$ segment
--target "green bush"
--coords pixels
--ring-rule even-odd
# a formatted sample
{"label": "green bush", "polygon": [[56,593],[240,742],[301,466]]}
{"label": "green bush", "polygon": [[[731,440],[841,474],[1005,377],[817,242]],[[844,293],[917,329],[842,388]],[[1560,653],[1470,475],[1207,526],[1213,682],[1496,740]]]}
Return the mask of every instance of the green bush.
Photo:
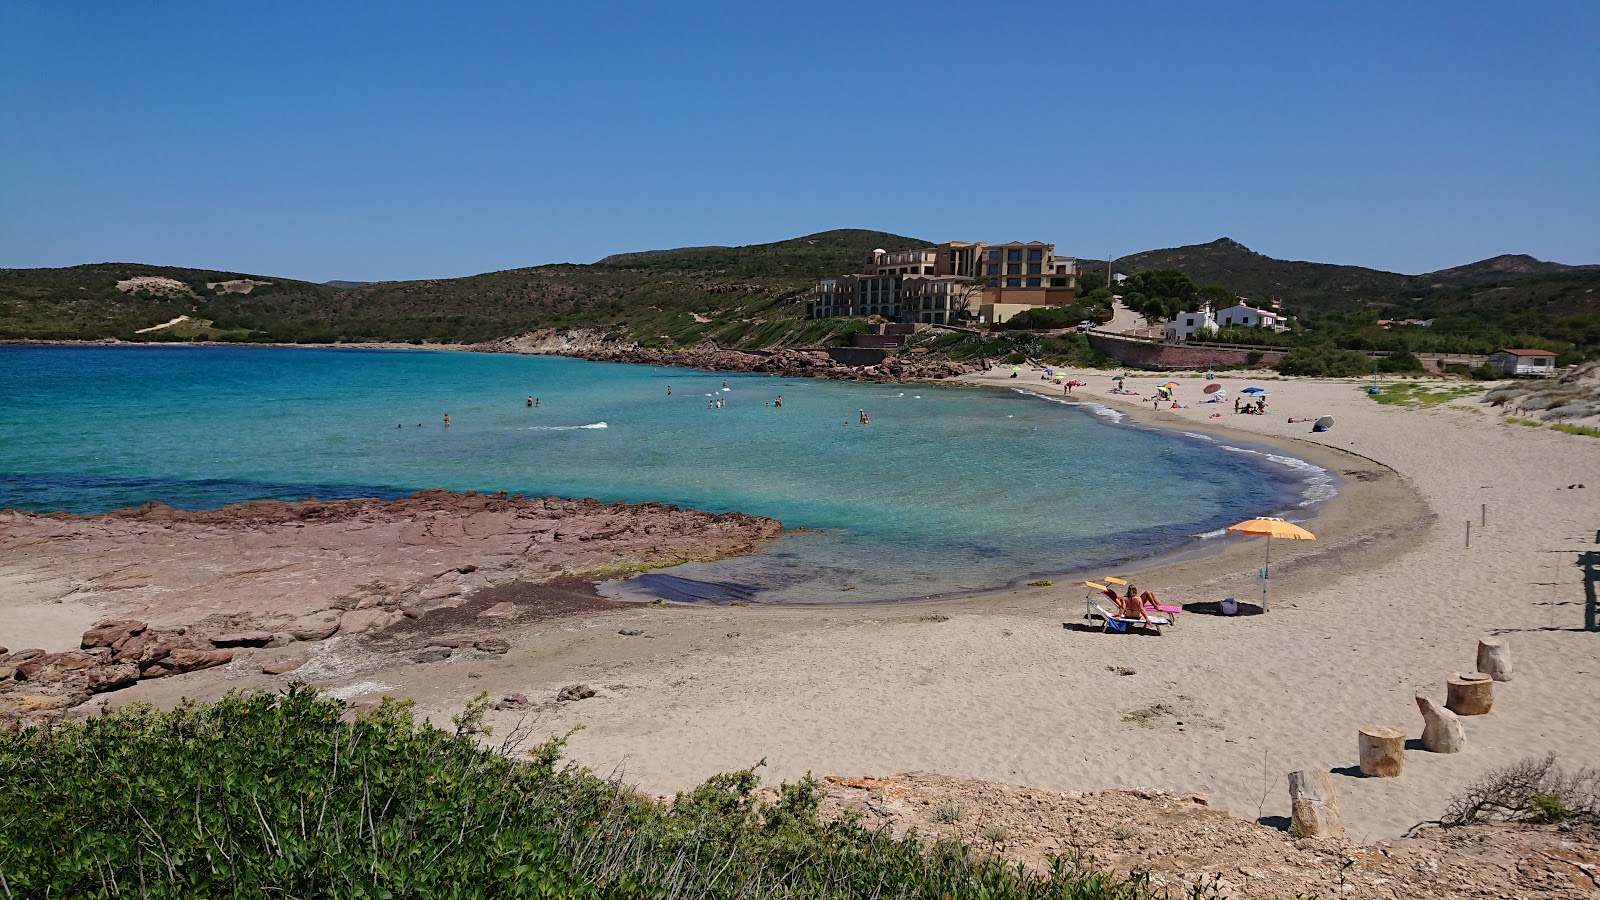
{"label": "green bush", "polygon": [[1321,377],[1346,377],[1362,375],[1371,372],[1372,360],[1363,353],[1322,347],[1299,347],[1284,355],[1277,367],[1279,372],[1286,375],[1299,375]]}
{"label": "green bush", "polygon": [[[188,705],[166,712],[131,706],[89,721],[0,734],[0,893],[7,897],[304,898],[360,897],[523,898],[853,898],[858,897],[1147,898],[1145,883],[1088,872],[1069,859],[1053,858],[1046,874],[1036,875],[954,843],[925,848],[914,836],[899,841],[848,820],[823,823],[816,814],[822,793],[811,779],[783,787],[775,803],[759,802],[754,769],[718,776],[664,806],[573,766],[559,767],[561,740],[547,741],[521,760],[480,747],[482,696],[447,730],[413,722],[410,704],[389,702],[365,717],[307,687],[281,693],[231,694],[215,704]],[[500,748],[516,752],[516,732]]]}

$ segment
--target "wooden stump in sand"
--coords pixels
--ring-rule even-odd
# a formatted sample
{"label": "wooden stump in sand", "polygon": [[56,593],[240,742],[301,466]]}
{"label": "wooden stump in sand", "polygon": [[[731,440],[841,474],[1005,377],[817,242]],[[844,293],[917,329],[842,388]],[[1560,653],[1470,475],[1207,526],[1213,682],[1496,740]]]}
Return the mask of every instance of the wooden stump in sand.
{"label": "wooden stump in sand", "polygon": [[1490,711],[1493,701],[1493,681],[1489,675],[1479,672],[1472,673],[1458,673],[1447,681],[1447,696],[1446,707],[1459,716],[1482,715]]}
{"label": "wooden stump in sand", "polygon": [[1465,741],[1464,729],[1458,717],[1454,712],[1440,707],[1429,697],[1418,694],[1415,698],[1424,720],[1424,727],[1421,738],[1422,747],[1430,752],[1443,753],[1457,753],[1464,747]]}
{"label": "wooden stump in sand", "polygon": [[1387,726],[1367,725],[1359,729],[1359,741],[1360,770],[1366,777],[1400,777],[1404,756],[1405,732]]}
{"label": "wooden stump in sand", "polygon": [[1476,661],[1478,671],[1489,675],[1494,681],[1509,682],[1513,677],[1510,647],[1504,640],[1496,638],[1482,638],[1478,644]]}
{"label": "wooden stump in sand", "polygon": [[1300,836],[1318,839],[1342,839],[1344,834],[1333,782],[1328,772],[1297,771],[1289,774],[1288,779],[1292,810],[1292,826]]}

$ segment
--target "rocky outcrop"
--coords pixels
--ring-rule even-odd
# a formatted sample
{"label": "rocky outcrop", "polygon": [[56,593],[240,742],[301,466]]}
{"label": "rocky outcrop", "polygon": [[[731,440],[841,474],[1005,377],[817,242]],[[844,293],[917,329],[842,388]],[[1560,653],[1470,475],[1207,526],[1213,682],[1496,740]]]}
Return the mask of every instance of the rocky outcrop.
{"label": "rocky outcrop", "polygon": [[635,342],[608,341],[601,332],[583,329],[565,331],[547,330],[473,346],[476,351],[557,355],[602,361],[693,368],[723,372],[765,373],[784,376],[867,381],[915,381],[947,379],[972,371],[963,364],[908,355],[892,355],[875,366],[851,366],[835,361],[825,351],[793,349],[743,351],[707,345],[672,349],[642,347]]}
{"label": "rocky outcrop", "polygon": [[[242,503],[212,511],[188,512],[155,503],[98,516],[0,512],[0,562],[15,561],[45,571],[107,609],[139,610],[161,625],[123,616],[101,620],[82,634],[80,648],[56,654],[35,647],[0,656],[0,720],[54,718],[93,694],[115,691],[142,679],[163,678],[228,664],[237,652],[264,655],[249,666],[276,665],[270,648],[346,635],[382,652],[401,622],[417,625],[469,602],[483,588],[546,583],[554,574],[608,571],[620,563],[702,561],[751,552],[783,530],[778,521],[736,513],[711,514],[659,503],[633,504],[429,490],[401,499]],[[480,653],[504,654],[510,643],[501,637],[477,640]],[[524,613],[516,603],[504,603],[511,619]],[[492,616],[483,625],[501,627]]]}

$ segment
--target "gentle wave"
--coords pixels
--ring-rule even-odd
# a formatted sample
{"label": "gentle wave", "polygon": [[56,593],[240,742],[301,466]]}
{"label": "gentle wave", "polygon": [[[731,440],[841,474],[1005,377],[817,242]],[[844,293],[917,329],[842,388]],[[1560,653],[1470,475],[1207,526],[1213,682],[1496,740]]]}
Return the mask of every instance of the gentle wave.
{"label": "gentle wave", "polygon": [[1015,392],[1034,397],[1048,402],[1077,407],[1084,407],[1096,415],[1116,423],[1122,422],[1126,417],[1123,413],[1092,401],[1068,400],[1068,399],[1038,394],[1031,391],[1016,388],[1012,388]]}
{"label": "gentle wave", "polygon": [[609,427],[607,422],[601,422],[583,425],[561,426],[530,426],[522,430],[549,431],[587,430],[596,429],[605,429]]}
{"label": "gentle wave", "polygon": [[1225,536],[1227,532],[1226,528],[1213,530],[1204,532],[1194,535],[1194,538],[1200,540],[1207,540]]}
{"label": "gentle wave", "polygon": [[[1179,431],[1185,436],[1214,443],[1221,449],[1230,452],[1261,456],[1268,461],[1296,472],[1302,477],[1303,488],[1300,492],[1302,499],[1298,506],[1307,507],[1328,500],[1337,495],[1336,479],[1327,469],[1298,458],[1260,451],[1219,442],[1214,436],[1186,431]],[[1017,388],[1011,388],[1016,392],[1063,405],[1087,407],[1095,414],[1120,424],[1125,418],[1125,414],[1091,401],[1081,401],[1043,395]],[[1215,536],[1209,532],[1196,537],[1205,538]]]}

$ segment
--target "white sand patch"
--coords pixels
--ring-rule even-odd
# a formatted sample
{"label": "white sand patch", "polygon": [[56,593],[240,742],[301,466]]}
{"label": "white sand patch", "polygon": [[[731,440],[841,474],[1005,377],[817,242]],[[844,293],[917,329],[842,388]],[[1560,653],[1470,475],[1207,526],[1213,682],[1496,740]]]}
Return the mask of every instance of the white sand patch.
{"label": "white sand patch", "polygon": [[255,287],[269,285],[273,282],[248,279],[235,279],[221,282],[207,282],[206,288],[224,293],[250,294]]}
{"label": "white sand patch", "polygon": [[180,315],[175,318],[167,322],[138,330],[134,333],[139,334],[154,332],[165,329],[189,320],[190,317],[186,315]]}
{"label": "white sand patch", "polygon": [[179,280],[158,276],[137,276],[117,281],[117,288],[127,293],[134,293],[142,290],[154,294],[164,296],[193,296],[192,290],[185,284]]}

